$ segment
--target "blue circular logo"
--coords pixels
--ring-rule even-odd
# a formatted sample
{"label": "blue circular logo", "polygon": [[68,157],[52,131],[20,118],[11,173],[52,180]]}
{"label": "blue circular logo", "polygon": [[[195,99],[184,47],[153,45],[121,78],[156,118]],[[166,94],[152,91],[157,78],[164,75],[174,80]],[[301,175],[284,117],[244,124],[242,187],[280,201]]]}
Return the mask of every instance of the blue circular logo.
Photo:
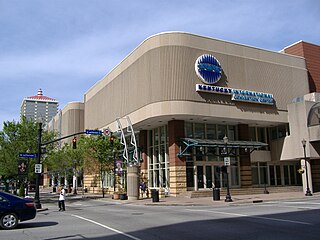
{"label": "blue circular logo", "polygon": [[196,73],[198,76],[204,83],[209,84],[213,84],[217,83],[220,79],[222,74],[222,69],[220,64],[218,60],[213,56],[209,54],[205,54],[198,57],[198,58],[195,63],[195,69]]}

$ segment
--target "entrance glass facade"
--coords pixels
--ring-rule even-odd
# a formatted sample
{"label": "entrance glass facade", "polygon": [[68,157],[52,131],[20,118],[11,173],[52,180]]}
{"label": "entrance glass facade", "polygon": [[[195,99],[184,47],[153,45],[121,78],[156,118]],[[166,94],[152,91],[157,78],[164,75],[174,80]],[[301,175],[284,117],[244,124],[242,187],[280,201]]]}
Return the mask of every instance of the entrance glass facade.
{"label": "entrance glass facade", "polygon": [[[227,155],[230,159],[230,165],[228,168],[228,180],[231,188],[236,188],[240,187],[240,152],[238,148],[212,147],[198,147],[194,146],[187,149],[185,154],[186,170],[186,186],[188,191],[193,191],[211,189],[214,187],[223,188],[227,187],[227,174],[221,170],[224,165],[224,159]],[[169,192],[170,184],[168,142],[168,125],[148,130],[148,186],[152,188],[163,188]],[[297,171],[301,166],[295,162],[283,163],[276,161],[263,161],[259,159],[257,162],[251,162],[252,186],[256,187],[271,186],[278,186],[301,185],[301,176]],[[236,125],[184,122],[185,138],[216,140],[222,140],[226,135],[230,141],[236,141],[239,139],[238,135],[238,126]],[[269,145],[260,149],[264,151],[270,151],[270,146],[269,140],[272,134],[272,140],[280,132],[282,137],[285,134],[286,126],[274,128],[258,127],[249,127],[249,138],[253,141],[257,141],[269,144]]]}
{"label": "entrance glass facade", "polygon": [[156,128],[152,130],[149,130],[148,139],[148,175],[149,177],[148,182],[148,186],[152,188],[163,188],[167,190],[169,189],[169,168],[168,147],[167,126],[161,126],[163,127]]}
{"label": "entrance glass facade", "polygon": [[[222,152],[227,150],[217,147],[196,147],[188,149],[188,156],[186,156],[187,180],[187,189],[190,190],[209,189],[215,187],[226,187],[226,176],[222,173],[221,168],[224,164],[224,152]],[[222,140],[226,136],[231,140],[237,140],[237,126],[230,125],[214,124],[197,123],[185,122],[185,136],[189,138],[217,140]],[[229,182],[232,187],[238,187],[240,182],[239,167],[239,158],[236,156],[230,156],[231,163],[229,167]],[[237,149],[235,154],[237,156]]]}

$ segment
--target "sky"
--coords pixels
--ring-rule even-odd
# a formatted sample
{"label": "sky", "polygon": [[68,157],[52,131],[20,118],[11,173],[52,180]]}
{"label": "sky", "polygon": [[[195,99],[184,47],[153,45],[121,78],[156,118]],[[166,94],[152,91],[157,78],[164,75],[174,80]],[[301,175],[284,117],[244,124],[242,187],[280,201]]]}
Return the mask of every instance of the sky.
{"label": "sky", "polygon": [[63,109],[68,102],[82,101],[85,93],[117,65],[145,39],[157,33],[171,31],[181,31],[274,51],[278,51],[300,40],[320,45],[320,0],[314,0],[133,0],[0,0],[0,131],[4,121],[19,121],[21,103],[25,97],[36,95],[39,88],[43,89],[43,95],[59,100],[59,109]]}

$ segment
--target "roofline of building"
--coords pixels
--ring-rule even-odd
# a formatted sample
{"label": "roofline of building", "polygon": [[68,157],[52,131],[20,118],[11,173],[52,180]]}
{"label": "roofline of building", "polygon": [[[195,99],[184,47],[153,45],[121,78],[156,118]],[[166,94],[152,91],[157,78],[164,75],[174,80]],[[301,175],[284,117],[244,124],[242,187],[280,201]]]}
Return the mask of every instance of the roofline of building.
{"label": "roofline of building", "polygon": [[302,40],[300,40],[287,46],[282,49],[281,51],[285,51],[284,50],[289,48],[300,43],[305,43],[316,46],[320,46],[320,45],[313,43]]}
{"label": "roofline of building", "polygon": [[165,31],[167,32],[162,32],[154,34],[150,36],[145,39],[136,47],[128,54],[117,64],[108,72],[85,92],[84,95],[85,95],[95,88],[98,83],[99,83],[105,78],[128,58],[139,48],[147,41],[152,38],[162,35],[169,34],[186,34],[194,36],[217,41],[229,43],[241,46],[252,48],[259,50],[261,50],[277,54],[287,55],[288,56],[297,58],[304,59],[303,57],[287,54],[279,51],[280,52],[265,49],[243,44],[233,42],[219,39],[210,37],[182,31]]}

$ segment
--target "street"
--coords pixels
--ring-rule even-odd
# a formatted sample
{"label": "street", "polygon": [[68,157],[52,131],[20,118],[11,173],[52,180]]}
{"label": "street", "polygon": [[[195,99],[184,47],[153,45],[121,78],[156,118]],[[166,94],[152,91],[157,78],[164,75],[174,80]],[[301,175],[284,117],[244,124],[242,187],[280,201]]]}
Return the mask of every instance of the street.
{"label": "street", "polygon": [[56,203],[45,203],[48,210],[39,212],[35,220],[20,223],[17,229],[9,231],[0,230],[0,240],[26,240],[33,239],[50,240],[65,239],[69,240],[80,239],[100,240],[105,239],[133,239],[137,240],[158,239],[238,239],[275,239],[306,239],[311,240],[320,238],[320,201],[316,198],[299,200],[259,203],[253,203],[214,207],[210,206],[153,206],[133,203],[127,204],[109,199],[91,199],[83,201],[66,202],[66,212],[59,212]]}

